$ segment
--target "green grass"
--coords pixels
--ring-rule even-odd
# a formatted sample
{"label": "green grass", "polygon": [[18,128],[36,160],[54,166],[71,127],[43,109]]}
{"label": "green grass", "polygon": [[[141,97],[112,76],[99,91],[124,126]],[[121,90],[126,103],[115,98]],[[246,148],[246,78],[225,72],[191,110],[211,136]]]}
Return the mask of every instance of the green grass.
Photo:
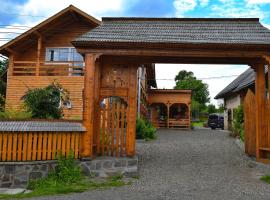
{"label": "green grass", "polygon": [[264,175],[266,176],[262,176],[261,179],[262,180],[267,183],[270,184],[270,175]]}
{"label": "green grass", "polygon": [[203,127],[204,122],[200,121],[202,122],[192,122],[193,127]]}
{"label": "green grass", "polygon": [[130,184],[129,182],[127,183],[123,181],[121,176],[116,176],[107,179],[101,182],[96,182],[92,180],[86,179],[83,180],[76,183],[70,184],[65,184],[61,183],[61,184],[56,182],[49,185],[45,185],[33,190],[31,193],[10,195],[4,194],[0,194],[0,199],[18,199],[35,197],[44,196],[48,196],[65,194],[72,193],[80,193],[88,190],[99,189],[103,189],[113,187],[118,187]]}

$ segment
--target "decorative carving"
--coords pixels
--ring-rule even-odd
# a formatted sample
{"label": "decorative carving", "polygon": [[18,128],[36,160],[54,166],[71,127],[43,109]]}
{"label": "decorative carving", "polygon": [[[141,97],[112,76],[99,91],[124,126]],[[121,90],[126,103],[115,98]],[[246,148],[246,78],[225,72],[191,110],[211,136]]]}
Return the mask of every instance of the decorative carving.
{"label": "decorative carving", "polygon": [[103,70],[101,83],[102,81],[102,87],[120,88],[127,87],[128,87],[128,66],[118,64],[120,65],[109,66],[111,65],[105,65]]}

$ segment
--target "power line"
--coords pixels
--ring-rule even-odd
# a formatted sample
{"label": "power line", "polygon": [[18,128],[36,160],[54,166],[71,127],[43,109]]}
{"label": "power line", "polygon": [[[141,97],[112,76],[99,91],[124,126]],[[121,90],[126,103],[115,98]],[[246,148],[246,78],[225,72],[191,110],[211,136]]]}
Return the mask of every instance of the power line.
{"label": "power line", "polygon": [[[212,79],[227,78],[236,77],[240,75],[227,75],[225,76],[217,76],[209,77],[197,78],[197,80],[201,80]],[[156,79],[148,79],[146,80],[151,80],[166,81],[175,81],[175,79],[170,79],[162,78],[158,78]]]}
{"label": "power line", "polygon": [[48,18],[45,16],[40,16],[36,15],[24,14],[10,13],[1,12],[0,14],[9,15],[16,16],[27,17],[42,18]]}

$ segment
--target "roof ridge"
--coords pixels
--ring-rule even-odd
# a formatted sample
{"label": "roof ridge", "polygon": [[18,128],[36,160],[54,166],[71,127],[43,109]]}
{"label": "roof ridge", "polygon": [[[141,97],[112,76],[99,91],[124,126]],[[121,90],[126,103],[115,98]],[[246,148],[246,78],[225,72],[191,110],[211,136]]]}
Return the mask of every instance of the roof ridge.
{"label": "roof ridge", "polygon": [[102,17],[102,21],[131,21],[135,20],[136,21],[143,21],[147,20],[156,21],[244,21],[242,22],[250,21],[259,22],[259,18],[171,18],[153,17]]}

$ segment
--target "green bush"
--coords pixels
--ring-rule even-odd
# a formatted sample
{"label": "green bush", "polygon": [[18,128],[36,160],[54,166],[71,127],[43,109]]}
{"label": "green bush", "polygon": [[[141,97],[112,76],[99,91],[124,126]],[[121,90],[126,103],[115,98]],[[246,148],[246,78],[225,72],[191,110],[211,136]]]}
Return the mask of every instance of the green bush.
{"label": "green bush", "polygon": [[153,126],[149,121],[142,118],[138,118],[136,121],[136,139],[143,139],[148,140],[155,139],[156,137],[156,128],[154,127]]}
{"label": "green bush", "polygon": [[29,112],[22,110],[9,109],[5,109],[5,110],[0,111],[0,119],[30,119],[32,117],[32,113],[30,112]]}
{"label": "green bush", "polygon": [[39,179],[37,180],[32,180],[29,182],[28,189],[33,190],[40,189],[45,187],[56,186],[60,184],[63,185],[76,183],[81,181],[83,177],[80,169],[76,164],[74,158],[72,150],[68,155],[67,159],[63,154],[62,156],[61,152],[58,157],[57,165],[55,168],[55,170],[50,172],[48,176],[49,177]]}
{"label": "green bush", "polygon": [[239,105],[241,106],[238,106],[235,110],[234,108],[233,115],[233,128],[232,133],[233,131],[233,136],[238,137],[243,141],[244,141],[244,115],[243,106]]}
{"label": "green bush", "polygon": [[25,106],[27,111],[32,113],[32,117],[34,118],[45,119],[58,119],[62,117],[63,115],[62,109],[60,105],[60,102],[68,99],[68,93],[67,91],[63,89],[61,85],[55,82],[44,88],[29,89],[26,93],[22,98],[24,100]]}

